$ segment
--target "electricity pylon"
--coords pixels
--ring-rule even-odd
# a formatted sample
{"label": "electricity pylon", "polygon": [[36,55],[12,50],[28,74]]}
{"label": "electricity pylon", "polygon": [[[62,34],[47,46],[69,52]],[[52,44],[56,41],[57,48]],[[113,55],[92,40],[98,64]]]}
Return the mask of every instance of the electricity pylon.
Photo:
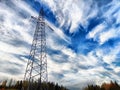
{"label": "electricity pylon", "polygon": [[41,84],[42,82],[46,82],[48,81],[47,68],[47,63],[46,48],[46,40],[45,27],[44,12],[42,7],[39,13],[39,17],[38,18],[32,17],[33,18],[37,20],[36,30],[35,31],[33,40],[31,48],[30,54],[27,65],[24,77],[24,81],[25,80],[29,82],[29,86],[28,90],[34,90],[30,87],[30,83],[34,81],[38,81],[37,82],[39,86],[37,86],[41,89],[39,90],[43,90],[41,88]]}

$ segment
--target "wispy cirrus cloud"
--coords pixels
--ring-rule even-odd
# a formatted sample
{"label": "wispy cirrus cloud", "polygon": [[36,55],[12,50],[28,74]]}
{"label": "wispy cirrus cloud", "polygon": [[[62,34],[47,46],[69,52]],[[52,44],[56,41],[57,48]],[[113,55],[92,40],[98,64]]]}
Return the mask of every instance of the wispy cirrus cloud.
{"label": "wispy cirrus cloud", "polygon": [[[64,84],[72,89],[73,87],[76,88],[84,87],[85,83],[89,84],[90,83],[96,84],[100,84],[105,81],[116,80],[119,82],[120,68],[119,69],[120,64],[119,59],[120,49],[119,45],[120,37],[119,39],[120,31],[120,24],[119,16],[120,18],[119,12],[120,4],[119,0],[114,1],[112,0],[102,0],[98,1],[94,0],[66,0],[68,1],[60,0],[35,0],[40,2],[40,5],[43,5],[48,11],[45,10],[46,16],[46,20],[53,29],[55,29],[55,33],[51,31],[49,31],[48,27],[45,29],[48,29],[46,35],[47,33],[47,44],[48,42],[47,48],[48,64],[49,80],[57,82],[60,84]],[[14,64],[19,63],[25,67],[24,61],[26,62],[27,55],[22,55],[29,52],[29,48],[32,40],[32,36],[34,32],[33,28],[35,28],[35,23],[30,23],[28,20],[31,15],[37,16],[37,13],[29,5],[22,1],[17,6],[18,1],[11,1],[17,8],[9,5],[7,6],[5,2],[0,3],[1,10],[0,11],[0,17],[1,15],[0,21],[5,23],[1,23],[0,31],[2,36],[0,43],[0,50],[3,52],[0,52],[3,56],[7,55],[7,57],[2,57],[1,63],[3,63],[4,60],[9,61],[8,58],[15,59],[10,61],[10,63],[15,62],[12,64],[18,71],[19,67]],[[17,76],[22,77],[23,72],[22,72]],[[1,69],[4,69],[4,63]],[[11,67],[10,67],[9,71],[13,72],[15,71],[11,71]],[[70,86],[72,82],[75,85]],[[19,61],[20,57],[23,61]],[[23,43],[25,45],[19,45]],[[3,7],[6,8],[4,11]],[[1,71],[2,75],[4,73]],[[48,21],[53,20],[50,22]],[[6,68],[5,69],[7,72]]]}
{"label": "wispy cirrus cloud", "polygon": [[[30,18],[33,14],[33,16],[37,16],[38,14],[32,7],[23,1],[18,1],[12,0],[14,1],[9,0],[11,1],[1,1],[0,4],[0,9],[1,7],[0,14],[0,38],[1,36],[0,42],[0,46],[1,56],[0,54],[1,61],[0,61],[2,65],[0,71],[1,73],[5,73],[5,76],[2,77],[8,77],[7,73],[8,74],[10,74],[10,77],[13,78],[22,79],[24,75],[23,76],[24,72],[26,66],[32,40],[35,29],[35,22],[29,21],[31,20]],[[70,42],[68,37],[58,28],[56,27],[46,20],[46,22],[51,28],[57,30],[52,32],[49,27],[46,26],[46,31],[47,37],[48,47],[53,48],[49,51],[51,52],[51,50],[55,50],[59,48],[59,50],[63,48],[64,47],[64,43],[62,47],[58,44],[60,43],[59,41],[67,43]],[[61,55],[55,56],[54,54],[53,59],[57,62],[61,57]],[[50,66],[52,65],[53,66],[55,62],[52,62]],[[9,67],[6,67],[6,64],[9,64]],[[23,68],[21,72],[21,69],[21,65]],[[19,5],[16,4],[20,3],[19,4]],[[14,75],[12,74],[13,72],[14,74]],[[60,38],[57,37],[59,36]],[[54,41],[51,40],[53,39]],[[49,54],[48,57],[50,56]],[[59,57],[58,59],[56,58]],[[50,70],[51,72],[51,67]],[[63,61],[65,61],[64,59]],[[18,72],[19,70],[19,74]],[[51,59],[50,60],[51,62]]]}
{"label": "wispy cirrus cloud", "polygon": [[[70,33],[73,33],[78,26],[79,23],[84,23],[85,19],[82,18],[84,17],[83,13],[85,9],[85,4],[87,3],[82,0],[81,1],[77,0],[73,1],[74,0],[64,1],[65,0],[59,1],[60,0],[56,1],[52,0],[46,1],[48,0],[42,0],[43,3],[48,5],[48,7],[50,7],[55,16],[56,20],[57,18],[57,23],[60,23],[58,24],[60,28],[65,27],[67,26],[63,26],[67,24],[66,23],[70,24],[70,22],[72,23],[71,26],[70,31],[69,29]],[[93,2],[88,1],[89,3],[86,8],[88,8],[85,10],[88,10],[90,6],[92,3]],[[38,1],[42,2],[40,0],[36,0]],[[84,13],[87,14],[87,13],[88,12]]]}
{"label": "wispy cirrus cloud", "polygon": [[[0,73],[5,73],[0,75],[2,76],[0,77],[9,78],[7,77],[14,78],[22,78],[21,75],[23,75],[24,71],[21,71],[21,67],[23,69],[25,69],[24,64],[25,62],[22,56],[20,56],[28,53],[28,48],[26,47],[30,47],[31,42],[33,34],[29,33],[31,30],[32,32],[34,31],[30,28],[35,28],[29,20],[31,15],[37,15],[36,11],[34,10],[28,5],[22,1],[8,0],[10,1],[3,0],[1,1],[0,2],[0,36],[0,52],[1,50],[0,59],[1,59],[0,62],[2,64],[1,66]],[[24,12],[26,13],[23,13]]]}

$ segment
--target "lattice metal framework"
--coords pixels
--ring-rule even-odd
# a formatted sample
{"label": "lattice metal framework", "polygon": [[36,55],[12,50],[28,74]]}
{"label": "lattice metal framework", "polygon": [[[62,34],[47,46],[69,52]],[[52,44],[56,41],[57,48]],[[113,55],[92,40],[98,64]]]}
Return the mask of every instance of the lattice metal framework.
{"label": "lattice metal framework", "polygon": [[38,19],[37,17],[37,21],[36,30],[35,31],[33,40],[31,48],[30,55],[27,65],[25,74],[24,79],[25,80],[29,81],[30,82],[34,80],[35,82],[35,80],[39,82],[41,85],[41,82],[46,82],[48,81],[47,72],[47,64],[46,49],[46,41],[45,26],[44,13],[43,9],[41,9],[39,15]]}

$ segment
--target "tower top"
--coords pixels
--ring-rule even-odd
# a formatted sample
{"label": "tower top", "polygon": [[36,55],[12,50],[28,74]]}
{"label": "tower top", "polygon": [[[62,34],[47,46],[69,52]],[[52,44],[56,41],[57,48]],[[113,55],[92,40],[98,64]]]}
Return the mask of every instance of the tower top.
{"label": "tower top", "polygon": [[39,15],[44,16],[44,13],[43,6],[40,10]]}

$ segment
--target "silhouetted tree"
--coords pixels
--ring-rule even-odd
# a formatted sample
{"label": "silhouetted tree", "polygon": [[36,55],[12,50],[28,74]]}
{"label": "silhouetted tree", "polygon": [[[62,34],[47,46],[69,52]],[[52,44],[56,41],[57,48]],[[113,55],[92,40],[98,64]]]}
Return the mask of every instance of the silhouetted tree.
{"label": "silhouetted tree", "polygon": [[96,85],[89,85],[83,89],[86,90],[120,90],[120,87],[117,82],[112,82],[112,81],[109,83],[104,83],[100,86]]}

